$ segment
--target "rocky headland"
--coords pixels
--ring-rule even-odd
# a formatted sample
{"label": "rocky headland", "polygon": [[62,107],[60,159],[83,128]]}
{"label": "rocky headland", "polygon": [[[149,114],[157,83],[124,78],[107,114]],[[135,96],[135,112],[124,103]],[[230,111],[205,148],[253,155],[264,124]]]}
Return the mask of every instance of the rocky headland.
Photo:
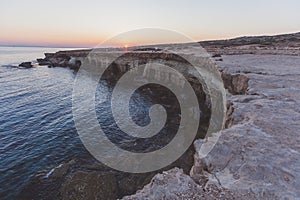
{"label": "rocky headland", "polygon": [[[300,193],[300,105],[300,33],[286,35],[254,37],[244,37],[230,40],[201,42],[201,43],[217,63],[227,92],[227,112],[225,128],[219,132],[220,137],[214,148],[205,158],[201,155],[200,146],[207,141],[200,139],[195,141],[191,151],[180,161],[164,170],[144,175],[122,173],[110,169],[98,163],[94,160],[73,160],[39,173],[21,193],[22,199],[114,199],[118,198],[129,199],[287,199],[300,199]],[[85,57],[91,50],[80,50],[78,51],[64,51],[51,54],[45,54],[45,58],[37,61],[42,64],[54,67],[70,67],[76,71]],[[147,57],[156,52],[151,48],[141,52]],[[160,52],[161,56],[165,56],[163,52],[164,46],[159,46]],[[188,47],[182,44],[183,49]]]}

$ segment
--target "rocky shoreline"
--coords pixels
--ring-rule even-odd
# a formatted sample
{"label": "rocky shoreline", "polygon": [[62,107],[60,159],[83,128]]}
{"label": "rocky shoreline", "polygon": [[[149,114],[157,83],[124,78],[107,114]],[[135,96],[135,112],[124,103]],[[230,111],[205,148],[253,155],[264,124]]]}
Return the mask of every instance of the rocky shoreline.
{"label": "rocky shoreline", "polygon": [[[118,198],[129,199],[283,199],[300,199],[300,139],[299,135],[300,125],[300,51],[298,39],[299,34],[288,37],[297,39],[286,39],[282,36],[276,39],[262,38],[261,40],[273,41],[259,47],[255,44],[238,44],[238,40],[231,41],[230,45],[224,46],[228,41],[202,44],[214,57],[222,74],[223,81],[228,93],[226,128],[219,132],[220,136],[218,143],[206,158],[201,158],[200,146],[204,141],[200,139],[194,142],[194,159],[188,159],[191,168],[180,169],[180,165],[173,165],[163,171],[155,172],[142,176],[134,174],[120,174],[92,160],[73,160],[51,169],[46,170],[37,175],[21,193],[23,199],[114,199]],[[91,50],[58,52],[53,54],[46,54],[44,59],[38,60],[39,63],[52,66],[67,67],[78,71],[79,63]]]}
{"label": "rocky shoreline", "polygon": [[[209,52],[216,61],[222,61],[221,55],[241,55],[245,54],[264,55],[281,55],[300,56],[299,50],[300,48],[300,32],[292,34],[287,34],[272,36],[265,36],[243,37],[225,40],[205,41],[198,43],[202,46]],[[78,70],[85,57],[93,50],[91,49],[83,49],[79,50],[59,51],[55,53],[45,53],[45,58],[37,58],[37,64],[41,66],[56,67],[68,67],[76,71]],[[165,45],[154,45],[150,46],[140,46],[127,48],[126,51],[139,52],[139,53],[146,52],[160,52],[168,46]],[[34,67],[31,62],[24,62],[18,66],[28,68]],[[117,51],[121,52],[125,50],[121,48],[104,48],[103,51]]]}
{"label": "rocky shoreline", "polygon": [[[218,64],[222,72],[233,76],[240,74],[249,78],[248,90],[243,93],[228,93],[228,105],[227,128],[221,131],[219,141],[212,151],[204,159],[200,159],[200,145],[205,141],[197,140],[194,145],[197,152],[194,157],[194,164],[189,174],[185,174],[179,169],[173,169],[157,175],[143,189],[138,191],[135,195],[124,197],[124,199],[250,199],[300,199],[300,148],[299,144],[300,112],[299,108],[300,98],[299,92],[300,80],[300,56],[278,55],[278,52],[274,55],[263,55],[258,52],[256,54],[222,55],[224,61]],[[241,86],[241,82],[232,82],[225,78],[224,83],[228,82]]]}
{"label": "rocky shoreline", "polygon": [[[75,159],[69,162],[56,166],[41,173],[32,179],[28,186],[24,188],[19,197],[25,199],[104,199],[114,199],[133,194],[147,184],[155,174],[177,167],[181,168],[187,175],[193,164],[193,158],[195,151],[192,145],[179,159],[170,165],[160,170],[154,172],[139,174],[126,173],[111,169],[100,163],[91,157],[86,159]],[[140,63],[146,63],[150,59],[160,60],[164,61],[166,65],[171,65],[181,71],[181,74],[186,75],[190,83],[197,95],[199,104],[201,103],[204,107],[201,107],[202,115],[199,125],[197,138],[201,138],[201,136],[207,128],[210,114],[209,108],[205,108],[205,96],[201,84],[199,85],[195,78],[188,73],[188,67],[182,67],[187,65],[186,61],[178,55],[166,52],[155,51],[152,48],[148,49],[140,49],[136,51],[128,51],[117,59],[114,62],[111,66],[112,71],[108,71],[104,76],[107,83],[114,85],[116,80],[129,69],[133,66],[129,62],[135,58]],[[43,62],[50,62],[57,67],[69,67],[74,70],[77,70],[64,64],[73,58],[77,60],[84,59],[89,50],[82,51],[75,51],[59,52],[52,54],[47,54]],[[163,142],[173,138],[171,134],[167,133],[162,135],[153,145],[147,148],[152,148],[159,145]],[[171,104],[166,102],[172,111],[176,110],[176,103]],[[151,88],[151,93],[159,94],[162,91]],[[120,145],[126,146],[126,142]],[[177,84],[177,82],[172,81],[172,83]],[[172,120],[177,120],[174,116]],[[48,192],[51,187],[51,193]],[[178,66],[174,65],[179,62]],[[170,101],[170,98],[165,99]]]}

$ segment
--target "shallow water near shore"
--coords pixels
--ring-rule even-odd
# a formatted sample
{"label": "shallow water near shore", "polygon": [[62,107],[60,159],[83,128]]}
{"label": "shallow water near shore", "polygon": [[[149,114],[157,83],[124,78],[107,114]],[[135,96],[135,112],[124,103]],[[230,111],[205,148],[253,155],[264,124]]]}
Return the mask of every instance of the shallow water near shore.
{"label": "shallow water near shore", "polygon": [[0,67],[0,100],[1,104],[0,113],[0,152],[1,156],[0,165],[0,182],[1,186],[0,197],[5,198],[13,197],[29,180],[30,176],[48,167],[57,165],[61,162],[68,160],[75,156],[82,154],[87,154],[77,135],[72,118],[72,104],[71,100],[72,88],[72,84],[75,75],[69,69],[58,68],[52,69],[45,67],[41,67],[29,69],[21,69],[9,67]]}
{"label": "shallow water near shore", "polygon": [[67,161],[75,157],[85,157],[89,155],[83,146],[77,134],[72,117],[72,89],[75,76],[74,72],[68,69],[60,68],[49,68],[46,66],[40,66],[29,69],[25,69],[12,66],[25,61],[33,61],[35,58],[42,57],[44,52],[54,52],[58,50],[57,48],[17,47],[0,47],[0,89],[0,101],[1,105],[0,110],[0,153],[1,157],[0,162],[0,199],[11,199],[22,189],[37,172],[48,168],[57,166],[62,162]]}

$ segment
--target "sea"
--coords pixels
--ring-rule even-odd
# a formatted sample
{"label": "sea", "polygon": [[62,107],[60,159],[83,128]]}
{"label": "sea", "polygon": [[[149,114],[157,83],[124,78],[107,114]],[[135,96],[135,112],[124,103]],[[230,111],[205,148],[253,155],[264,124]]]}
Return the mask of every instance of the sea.
{"label": "sea", "polygon": [[0,199],[11,199],[15,197],[37,172],[56,166],[63,162],[87,153],[79,139],[72,118],[72,103],[71,99],[73,82],[75,77],[75,73],[69,69],[63,68],[49,68],[46,66],[40,66],[27,69],[18,67],[19,63],[27,61],[34,61],[38,58],[43,58],[45,52],[55,52],[59,50],[69,50],[69,48],[52,48],[30,47],[0,47]]}

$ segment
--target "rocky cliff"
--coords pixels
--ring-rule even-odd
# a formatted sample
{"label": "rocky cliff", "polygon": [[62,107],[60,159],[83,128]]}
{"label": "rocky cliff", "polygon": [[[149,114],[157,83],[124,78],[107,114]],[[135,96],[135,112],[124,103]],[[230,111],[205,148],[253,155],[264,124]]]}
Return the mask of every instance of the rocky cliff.
{"label": "rocky cliff", "polygon": [[[22,194],[32,194],[32,189],[36,187],[35,193],[47,196],[50,188],[57,191],[54,197],[65,199],[113,199],[122,197],[126,192],[118,196],[115,187],[122,182],[127,186],[126,190],[132,186],[131,194],[139,189],[135,194],[123,197],[124,199],[272,199],[300,199],[300,193],[300,122],[300,53],[298,39],[299,33],[286,40],[282,35],[274,39],[266,37],[261,38],[258,44],[262,41],[271,41],[262,48],[245,41],[250,41],[254,38],[241,38],[235,41],[229,41],[203,43],[211,54],[218,53],[217,59],[219,69],[222,73],[224,84],[228,92],[228,106],[226,128],[218,133],[220,137],[214,149],[204,158],[201,154],[200,147],[205,141],[200,139],[194,142],[195,153],[190,170],[175,168],[145,177],[137,178],[133,175],[126,175],[124,179],[119,179],[117,173],[105,168],[109,173],[104,173],[98,170],[100,166],[84,161],[71,161],[57,168],[49,175],[49,179],[42,179],[49,171],[42,172],[32,183],[34,187],[30,187]],[[297,44],[276,49],[273,44],[286,44],[291,41]],[[58,55],[58,54],[48,55],[47,60]],[[73,52],[68,52],[67,56],[74,56]],[[59,53],[59,56],[66,55],[66,53]],[[224,43],[231,44],[226,47]],[[42,197],[38,195],[34,198]]]}
{"label": "rocky cliff", "polygon": [[[222,56],[224,61],[219,64],[220,70],[226,73],[224,82],[232,93],[229,94],[230,110],[228,117],[230,121],[227,129],[221,131],[219,141],[212,151],[203,159],[199,150],[201,145],[204,141],[198,139],[195,143],[196,152],[193,167],[188,177],[177,169],[171,170],[155,176],[150,183],[134,195],[123,198],[126,199],[253,199],[299,199],[300,195],[300,142],[299,136],[300,120],[300,93],[299,89],[300,83],[300,57],[283,55],[256,55],[246,54],[244,55],[230,55]],[[227,78],[228,74],[234,77],[241,73],[249,78],[249,88],[243,93],[238,93],[232,90],[232,85],[243,87],[244,83],[237,80],[234,84],[231,78]]]}

